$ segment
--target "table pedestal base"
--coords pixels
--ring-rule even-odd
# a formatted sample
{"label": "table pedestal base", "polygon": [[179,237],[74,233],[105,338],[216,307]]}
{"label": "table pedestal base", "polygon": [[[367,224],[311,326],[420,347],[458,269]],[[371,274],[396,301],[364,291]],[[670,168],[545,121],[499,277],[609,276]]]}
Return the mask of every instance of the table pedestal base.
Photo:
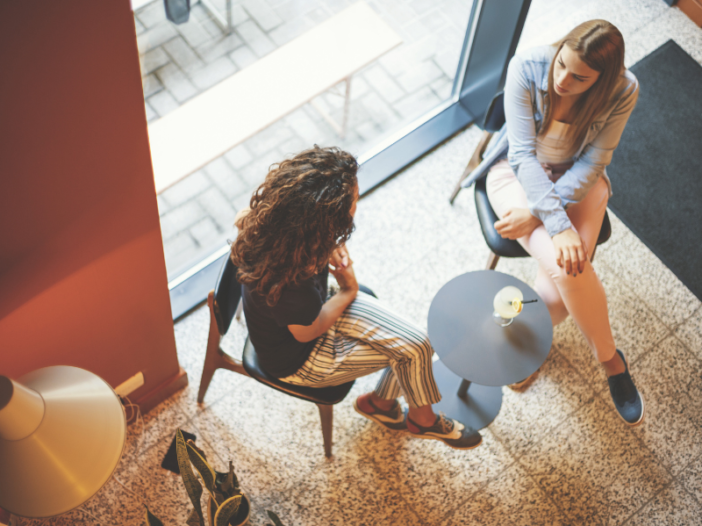
{"label": "table pedestal base", "polygon": [[435,362],[433,368],[435,379],[443,398],[441,402],[433,406],[436,412],[442,411],[446,416],[457,420],[477,430],[488,426],[495,418],[499,412],[502,400],[502,387],[484,386],[471,383],[465,396],[458,396],[463,391],[462,386],[464,379],[452,373],[440,360]]}

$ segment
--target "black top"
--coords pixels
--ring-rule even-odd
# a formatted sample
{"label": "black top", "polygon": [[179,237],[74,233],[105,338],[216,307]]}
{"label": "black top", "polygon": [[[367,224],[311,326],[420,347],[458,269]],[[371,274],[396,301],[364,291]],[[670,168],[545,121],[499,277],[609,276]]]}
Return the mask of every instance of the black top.
{"label": "black top", "polygon": [[253,287],[248,285],[242,285],[243,307],[250,338],[258,356],[261,367],[272,376],[279,378],[288,376],[296,372],[306,360],[314,346],[316,339],[309,342],[298,342],[286,326],[291,325],[310,326],[318,316],[327,296],[327,285],[328,271],[326,270],[301,283],[284,288],[277,304],[273,308],[267,305],[264,297],[252,291]]}

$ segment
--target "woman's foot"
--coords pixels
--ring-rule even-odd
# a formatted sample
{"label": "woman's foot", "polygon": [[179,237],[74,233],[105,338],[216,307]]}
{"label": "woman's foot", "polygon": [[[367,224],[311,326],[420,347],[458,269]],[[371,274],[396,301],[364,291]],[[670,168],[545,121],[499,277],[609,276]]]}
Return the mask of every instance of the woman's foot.
{"label": "woman's foot", "polygon": [[397,400],[385,400],[374,403],[371,392],[358,397],[353,404],[354,409],[360,414],[368,419],[380,424],[389,429],[395,431],[403,431],[407,429],[406,420],[406,412],[402,410],[401,406]]}
{"label": "woman's foot", "polygon": [[516,392],[522,392],[532,385],[533,382],[535,381],[539,374],[539,369],[538,369],[525,379],[515,383],[507,385],[510,389]]}
{"label": "woman's foot", "polygon": [[629,372],[628,366],[622,352],[617,349],[616,353],[621,360],[624,369],[621,373],[608,376],[608,383],[613,401],[619,415],[628,425],[633,426],[639,425],[644,419],[645,408],[643,399],[634,384]]}
{"label": "woman's foot", "polygon": [[407,421],[407,428],[410,434],[416,438],[440,440],[452,448],[461,450],[472,449],[480,445],[482,441],[481,435],[473,429],[455,420],[446,418],[442,413],[436,417],[434,424],[428,427],[421,426],[414,422],[408,416]]}

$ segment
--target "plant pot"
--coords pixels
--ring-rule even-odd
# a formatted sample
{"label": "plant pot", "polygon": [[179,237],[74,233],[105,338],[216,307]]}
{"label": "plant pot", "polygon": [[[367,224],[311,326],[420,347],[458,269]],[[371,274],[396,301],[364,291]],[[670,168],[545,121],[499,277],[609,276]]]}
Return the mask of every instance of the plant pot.
{"label": "plant pot", "polygon": [[[229,521],[229,526],[242,526],[248,523],[250,512],[250,503],[248,498],[242,491],[242,500],[237,515]],[[214,519],[217,508],[215,501],[210,496],[208,503],[209,507],[208,512],[208,518],[209,526],[214,526]]]}

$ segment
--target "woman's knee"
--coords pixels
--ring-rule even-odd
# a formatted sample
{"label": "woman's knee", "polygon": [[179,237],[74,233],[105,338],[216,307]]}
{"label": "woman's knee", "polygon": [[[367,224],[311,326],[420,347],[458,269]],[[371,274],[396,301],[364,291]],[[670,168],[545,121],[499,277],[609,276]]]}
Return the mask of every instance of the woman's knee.
{"label": "woman's knee", "polygon": [[431,361],[434,351],[428,337],[424,332],[419,334],[416,334],[414,338],[406,338],[405,341],[404,350],[403,354],[407,360],[424,362]]}
{"label": "woman's knee", "polygon": [[557,285],[560,279],[567,276],[561,267],[557,263],[555,254],[547,253],[549,254],[535,254],[535,258],[543,272]]}

